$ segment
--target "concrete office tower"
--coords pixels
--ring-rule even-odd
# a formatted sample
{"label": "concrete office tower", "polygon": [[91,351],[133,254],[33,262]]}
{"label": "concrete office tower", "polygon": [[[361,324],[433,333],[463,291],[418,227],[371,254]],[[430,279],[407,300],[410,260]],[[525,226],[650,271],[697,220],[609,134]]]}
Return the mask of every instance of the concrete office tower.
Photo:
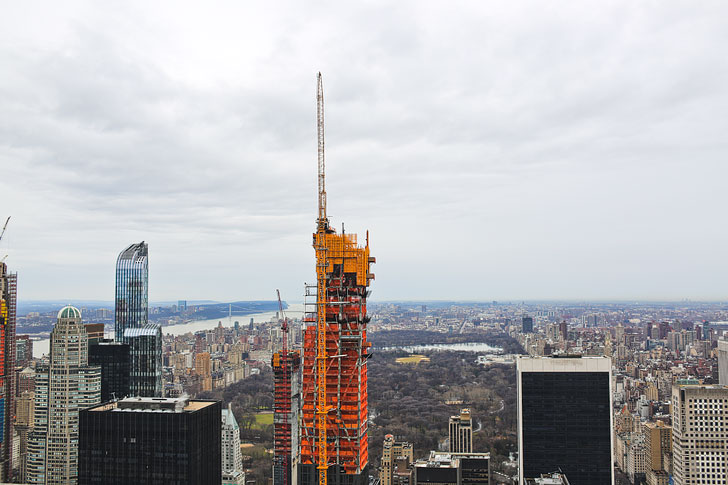
{"label": "concrete office tower", "polygon": [[644,423],[643,432],[645,439],[647,462],[646,480],[648,485],[660,485],[667,484],[669,479],[668,468],[665,458],[672,453],[672,427],[663,423],[662,421]]}
{"label": "concrete office tower", "polygon": [[461,409],[460,415],[451,416],[449,420],[449,451],[452,453],[472,453],[472,435],[473,429],[470,409]]}
{"label": "concrete office tower", "polygon": [[414,461],[412,444],[407,442],[395,441],[394,436],[388,433],[384,438],[381,462],[382,468],[380,475],[381,485],[403,485],[411,483],[412,470],[411,469]]}
{"label": "concrete office tower", "polygon": [[130,367],[129,392],[130,396],[153,397],[161,397],[163,385],[162,380],[162,337],[161,326],[154,324],[148,324],[139,328],[129,328],[124,331],[124,341],[129,345]]}
{"label": "concrete office tower", "polygon": [[685,485],[722,484],[728,483],[728,409],[728,386],[677,385],[672,387],[673,445],[673,477],[675,485]]}
{"label": "concrete office tower", "polygon": [[728,340],[718,340],[718,360],[719,380],[719,384],[724,385],[728,385]]}
{"label": "concrete office tower", "polygon": [[418,460],[414,466],[414,485],[490,485],[490,453],[439,453],[432,450],[427,460]]}
{"label": "concrete office tower", "polygon": [[522,333],[533,333],[533,318],[528,316],[524,316],[523,318],[522,316]]}
{"label": "concrete office tower", "polygon": [[81,322],[81,312],[73,306],[67,306],[59,311],[56,324],[50,337],[50,363],[38,366],[36,377],[34,428],[30,435],[28,448],[27,482],[37,484],[76,484],[78,476],[78,460],[79,412],[100,402],[101,385],[100,368],[88,365],[88,346],[86,330]]}
{"label": "concrete office tower", "polygon": [[129,396],[130,392],[130,346],[119,342],[115,342],[109,339],[102,339],[98,344],[89,346],[89,365],[99,366],[101,370],[101,402],[106,402],[115,399],[120,399]]}
{"label": "concrete office tower", "polygon": [[12,476],[13,465],[12,460],[12,445],[13,441],[12,418],[14,407],[15,393],[15,365],[16,345],[15,341],[16,319],[17,289],[17,274],[10,274],[5,263],[0,262],[0,441],[0,480],[9,481]]}
{"label": "concrete office tower", "polygon": [[222,410],[221,450],[222,464],[222,485],[245,485],[245,476],[240,445],[240,430],[229,403],[227,408]]}
{"label": "concrete office tower", "polygon": [[559,470],[567,476],[572,485],[614,485],[612,461],[613,455],[611,397],[611,359],[603,357],[568,357],[519,358],[517,364],[519,454],[519,483],[525,483],[525,478],[534,478]]}
{"label": "concrete office tower", "polygon": [[221,401],[191,400],[184,398],[165,398],[133,397],[96,406],[81,412],[80,419],[79,454],[79,483],[84,484],[124,485],[133,484],[220,484],[222,479],[221,468]]}
{"label": "concrete office tower", "polygon": [[27,483],[27,455],[29,434],[34,425],[34,391],[23,391],[20,395],[17,401],[16,419],[14,429],[18,433],[19,445],[19,463],[16,465],[19,470],[19,479],[21,483]]}

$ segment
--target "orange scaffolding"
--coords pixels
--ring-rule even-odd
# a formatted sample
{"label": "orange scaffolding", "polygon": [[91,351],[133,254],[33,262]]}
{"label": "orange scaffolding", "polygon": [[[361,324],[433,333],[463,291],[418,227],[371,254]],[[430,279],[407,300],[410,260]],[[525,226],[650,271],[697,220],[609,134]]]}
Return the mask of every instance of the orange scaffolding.
{"label": "orange scaffolding", "polygon": [[[366,311],[367,289],[374,275],[370,273],[370,265],[376,261],[369,254],[368,236],[366,246],[358,247],[356,234],[339,234],[327,227],[322,241],[326,250],[325,277],[325,363],[326,402],[321,407],[327,410],[325,424],[327,468],[338,465],[337,469],[346,474],[358,474],[365,470],[368,464],[367,420],[368,416],[367,374],[367,362],[370,344],[367,340],[366,331],[368,319]],[[318,435],[321,430],[317,416],[319,405],[319,369],[317,359],[318,327],[318,313],[308,312],[303,337],[303,367],[301,433],[301,463],[319,465]],[[307,296],[313,296],[312,291],[307,291]]]}

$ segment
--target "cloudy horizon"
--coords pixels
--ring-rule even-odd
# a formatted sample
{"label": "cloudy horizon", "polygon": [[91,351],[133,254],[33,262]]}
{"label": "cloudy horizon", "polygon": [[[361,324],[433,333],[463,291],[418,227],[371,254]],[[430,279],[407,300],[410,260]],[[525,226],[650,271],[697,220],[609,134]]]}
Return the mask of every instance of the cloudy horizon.
{"label": "cloudy horizon", "polygon": [[725,207],[728,88],[728,4],[721,2],[519,2],[373,2],[352,5],[338,3],[246,5],[240,3],[132,2],[100,5],[94,2],[27,2],[6,4],[0,23],[0,194],[0,223],[12,215],[0,252],[19,275],[19,299],[113,300],[115,258],[128,244],[149,242],[150,300],[273,300],[278,287],[287,301],[302,300],[304,282],[315,282],[312,242],[316,213],[315,75],[321,70],[325,88],[328,208],[332,226],[369,237],[375,264],[372,300],[728,300]]}

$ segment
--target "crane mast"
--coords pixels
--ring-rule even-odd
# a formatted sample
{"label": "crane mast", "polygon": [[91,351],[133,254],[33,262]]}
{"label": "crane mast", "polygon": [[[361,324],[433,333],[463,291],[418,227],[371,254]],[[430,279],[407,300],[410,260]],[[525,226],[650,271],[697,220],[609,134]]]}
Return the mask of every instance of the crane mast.
{"label": "crane mast", "polygon": [[327,353],[326,346],[326,296],[327,241],[328,221],[326,211],[325,171],[324,144],[324,105],[322,77],[319,71],[317,81],[317,121],[318,155],[318,216],[315,243],[317,279],[317,347],[316,351],[317,377],[317,401],[316,412],[317,424],[318,466],[319,485],[327,485],[328,460],[327,439],[327,419],[326,372]]}

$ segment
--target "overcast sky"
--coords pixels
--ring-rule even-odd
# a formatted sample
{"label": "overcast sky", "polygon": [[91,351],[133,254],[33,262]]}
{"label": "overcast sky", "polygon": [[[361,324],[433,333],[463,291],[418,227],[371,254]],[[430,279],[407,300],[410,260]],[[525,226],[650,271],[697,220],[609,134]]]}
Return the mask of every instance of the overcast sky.
{"label": "overcast sky", "polygon": [[145,240],[150,244],[150,299],[273,299],[279,287],[287,300],[302,300],[304,282],[314,282],[314,253],[311,246],[316,214],[315,74],[322,70],[326,97],[327,187],[331,224],[363,235],[369,229],[374,265],[373,299],[727,299],[728,276],[728,3],[721,1],[430,2],[417,0],[369,2],[4,2],[0,25],[0,219],[13,216],[0,251],[19,276],[20,299],[113,299],[115,257],[130,243]]}

